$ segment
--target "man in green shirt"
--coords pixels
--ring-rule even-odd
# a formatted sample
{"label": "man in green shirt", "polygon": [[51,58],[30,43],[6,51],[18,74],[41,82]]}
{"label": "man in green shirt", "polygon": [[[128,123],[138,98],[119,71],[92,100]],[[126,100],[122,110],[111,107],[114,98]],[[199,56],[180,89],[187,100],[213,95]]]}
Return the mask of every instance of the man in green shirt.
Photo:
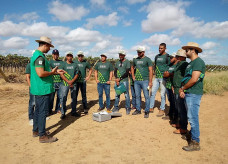
{"label": "man in green shirt", "polygon": [[37,50],[35,50],[31,59],[31,73],[30,80],[31,86],[30,90],[31,92],[35,97],[35,111],[33,121],[33,137],[35,137],[39,136],[39,141],[42,143],[54,142],[57,141],[57,138],[49,136],[46,132],[45,128],[46,124],[46,111],[49,107],[50,95],[53,91],[54,92],[52,75],[56,73],[57,69],[57,67],[51,70],[50,65],[47,59],[43,53],[47,53],[50,49],[50,47],[54,47],[51,42],[51,39],[47,37],[43,36],[38,40],[35,41],[39,43],[39,46]]}
{"label": "man in green shirt", "polygon": [[103,53],[102,55],[101,53],[101,61],[96,64],[95,67],[95,77],[97,84],[97,88],[99,96],[99,107],[98,111],[100,111],[104,109],[103,98],[103,90],[105,91],[106,99],[106,106],[107,112],[111,112],[110,105],[110,81],[112,80],[113,72],[113,66],[110,62],[105,59],[107,59],[107,55]]}
{"label": "man in green shirt", "polygon": [[70,51],[66,53],[66,62],[63,63],[61,68],[64,70],[64,73],[61,73],[60,75],[63,80],[63,81],[60,87],[61,97],[60,96],[61,111],[62,115],[61,115],[60,119],[64,119],[66,115],[66,106],[67,96],[70,89],[71,92],[71,106],[72,110],[71,111],[71,115],[76,117],[80,117],[80,113],[77,113],[76,110],[76,79],[78,78],[79,70],[77,64],[72,60],[73,58],[73,53]]}
{"label": "man in green shirt", "polygon": [[152,86],[152,81],[153,75],[152,71],[153,71],[152,67],[152,63],[151,59],[146,56],[145,55],[145,47],[140,46],[137,50],[138,56],[137,58],[133,59],[133,64],[131,68],[132,78],[134,81],[134,85],[136,97],[136,109],[132,114],[132,115],[136,115],[141,114],[141,90],[143,90],[144,95],[146,104],[144,118],[148,118],[149,116],[150,101],[149,94],[149,90]]}
{"label": "man in green shirt", "polygon": [[154,112],[154,108],[155,98],[157,92],[160,86],[161,90],[161,103],[160,107],[159,112],[157,115],[157,117],[160,117],[164,115],[165,114],[164,109],[165,111],[166,93],[166,78],[163,77],[164,72],[168,70],[168,66],[170,63],[169,53],[168,55],[166,52],[166,45],[165,43],[161,43],[159,46],[159,53],[155,58],[155,78],[153,82],[152,95],[151,93],[150,102],[150,112]]}
{"label": "man in green shirt", "polygon": [[[75,61],[75,62],[77,65],[80,71],[79,75],[76,81],[76,102],[77,104],[77,99],[79,90],[80,88],[81,93],[83,106],[84,110],[84,113],[87,114],[88,112],[87,100],[86,91],[86,83],[90,78],[92,72],[92,68],[89,62],[88,62],[84,59],[84,55],[83,51],[78,51],[77,56],[78,56],[78,60]],[[86,76],[86,72],[87,68],[89,71],[87,78]]]}
{"label": "man in green shirt", "polygon": [[[114,75],[116,79],[115,80],[117,86],[118,86],[122,84],[125,86],[126,90],[125,94],[124,92],[125,98],[125,102],[126,114],[130,114],[131,109],[130,106],[129,86],[128,75],[129,75],[130,67],[130,61],[125,58],[126,54],[124,50],[120,50],[122,51],[119,51],[119,60],[116,62],[114,71]],[[120,95],[115,94],[115,102],[113,112],[115,112],[119,111],[119,103]]]}
{"label": "man in green shirt", "polygon": [[187,110],[187,114],[188,120],[191,126],[191,139],[188,145],[183,147],[183,150],[188,151],[196,151],[200,150],[200,146],[199,141],[200,143],[199,135],[200,137],[199,124],[199,110],[202,94],[203,96],[203,80],[205,73],[205,69],[206,69],[204,61],[199,57],[198,58],[198,53],[202,53],[202,50],[197,43],[192,42],[188,42],[187,46],[183,46],[182,49],[186,50],[186,54],[187,56],[191,61],[188,65],[186,69],[184,78],[182,80],[182,86],[179,90],[180,97],[185,99],[186,106]]}
{"label": "man in green shirt", "polygon": [[[55,113],[60,112],[60,87],[62,80],[59,74],[55,74],[54,76],[53,74],[53,79],[54,83],[55,93],[54,91],[51,95],[50,102],[49,114],[52,114],[53,105],[55,94],[56,93],[57,95],[55,109]],[[62,60],[59,60],[59,51],[56,49],[55,48],[52,52],[52,60],[51,58],[50,63],[51,69],[55,68],[57,65],[58,69],[59,67],[60,69],[63,62]]]}

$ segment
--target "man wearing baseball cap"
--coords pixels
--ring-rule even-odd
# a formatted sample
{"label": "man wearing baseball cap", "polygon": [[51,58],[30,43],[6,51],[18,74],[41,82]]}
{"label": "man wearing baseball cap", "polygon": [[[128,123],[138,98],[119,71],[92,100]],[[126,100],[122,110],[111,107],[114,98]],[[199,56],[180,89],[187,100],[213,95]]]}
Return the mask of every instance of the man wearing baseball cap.
{"label": "man wearing baseball cap", "polygon": [[[49,114],[52,114],[53,105],[55,94],[56,93],[57,95],[55,109],[55,113],[60,112],[60,87],[62,80],[59,74],[55,74],[54,76],[53,74],[53,79],[54,83],[55,93],[54,91],[51,95],[50,102]],[[59,51],[56,49],[55,48],[52,52],[52,60],[51,58],[50,63],[51,69],[55,68],[57,65],[58,69],[59,67],[60,69],[63,62],[62,60],[59,60]]]}
{"label": "man wearing baseball cap", "polygon": [[199,135],[200,137],[199,124],[199,110],[202,94],[203,96],[203,80],[205,73],[205,69],[206,69],[204,61],[197,54],[202,52],[202,50],[197,43],[191,42],[190,41],[187,45],[182,47],[186,52],[186,55],[191,61],[188,65],[186,69],[184,77],[182,80],[182,86],[179,90],[180,97],[185,99],[185,101],[187,109],[187,114],[188,120],[191,126],[191,139],[188,145],[183,147],[183,150],[188,151],[196,151],[200,150],[200,143],[199,145],[200,140]]}
{"label": "man wearing baseball cap", "polygon": [[58,66],[51,70],[50,65],[47,59],[43,53],[47,53],[50,49],[50,47],[54,47],[51,42],[51,39],[45,36],[43,36],[38,40],[35,41],[39,43],[39,46],[37,50],[35,50],[31,59],[31,65],[30,63],[31,71],[31,86],[30,90],[31,92],[35,97],[35,111],[33,121],[33,137],[35,137],[39,136],[39,141],[42,143],[54,142],[57,141],[57,138],[49,136],[46,132],[45,128],[46,124],[46,109],[49,109],[50,94],[54,92],[54,89],[52,75],[56,73]]}
{"label": "man wearing baseball cap", "polygon": [[61,93],[60,101],[61,107],[61,115],[60,119],[64,119],[66,116],[66,106],[67,96],[70,89],[71,92],[71,106],[72,110],[71,111],[71,115],[76,117],[80,117],[80,113],[77,113],[76,110],[76,80],[78,77],[79,71],[78,67],[74,61],[73,63],[73,52],[69,51],[67,52],[66,53],[66,61],[62,63],[62,68],[64,71],[65,72],[60,74],[60,75],[63,80],[63,81],[60,87]]}
{"label": "man wearing baseball cap", "polygon": [[[138,57],[134,59],[133,60],[133,64],[131,67],[132,78],[134,81],[134,85],[136,97],[136,109],[132,114],[132,115],[136,115],[141,114],[141,90],[143,90],[144,95],[146,104],[144,118],[148,118],[149,116],[150,101],[149,94],[149,88],[153,87],[152,86],[152,81],[153,75],[152,71],[153,71],[152,67],[152,63],[151,59],[146,56],[145,55],[145,47],[141,46],[137,48]],[[134,70],[135,68],[135,72]]]}
{"label": "man wearing baseball cap", "polygon": [[[92,71],[92,68],[89,62],[88,62],[84,59],[84,55],[83,51],[78,51],[78,54],[77,52],[78,59],[74,61],[77,65],[80,71],[78,78],[76,80],[76,102],[77,104],[77,99],[79,90],[80,88],[81,93],[83,106],[84,110],[84,113],[87,114],[88,112],[87,100],[86,91],[86,83],[89,79],[91,75]],[[87,68],[89,71],[87,78],[86,76],[86,72]]]}
{"label": "man wearing baseball cap", "polygon": [[[119,53],[119,60],[116,62],[114,71],[114,75],[116,79],[115,80],[117,86],[118,86],[123,83],[126,89],[126,92],[124,93],[125,97],[125,102],[126,114],[130,114],[130,109],[131,111],[130,104],[129,87],[128,74],[129,76],[130,66],[130,61],[125,58],[126,54],[127,53],[123,50],[120,50]],[[115,94],[115,102],[113,112],[115,112],[119,111],[119,105],[120,95]]]}
{"label": "man wearing baseball cap", "polygon": [[107,55],[104,53],[100,55],[101,57],[101,61],[96,64],[95,67],[95,77],[97,84],[97,88],[99,96],[99,107],[98,111],[100,111],[104,109],[103,98],[103,90],[105,91],[106,99],[106,106],[107,112],[111,112],[110,105],[110,81],[112,80],[113,72],[113,66],[110,62],[105,59],[107,59]]}

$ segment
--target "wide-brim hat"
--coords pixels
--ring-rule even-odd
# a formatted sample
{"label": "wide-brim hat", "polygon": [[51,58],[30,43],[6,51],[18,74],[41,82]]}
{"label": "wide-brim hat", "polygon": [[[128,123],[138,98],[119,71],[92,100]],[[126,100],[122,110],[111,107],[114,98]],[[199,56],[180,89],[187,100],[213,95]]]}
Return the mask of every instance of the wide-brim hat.
{"label": "wide-brim hat", "polygon": [[182,47],[182,49],[186,50],[187,49],[192,48],[198,50],[199,53],[203,52],[202,51],[202,49],[200,48],[198,43],[192,42],[188,42],[187,45]]}
{"label": "wide-brim hat", "polygon": [[50,38],[45,36],[41,36],[39,40],[34,40],[39,43],[40,42],[44,42],[48,44],[52,47],[54,48],[54,45],[53,47],[52,42]]}
{"label": "wide-brim hat", "polygon": [[107,54],[105,53],[103,53],[99,56],[105,56],[107,59]]}
{"label": "wide-brim hat", "polygon": [[118,53],[118,54],[125,55],[126,55],[126,52],[124,50],[120,50]]}
{"label": "wide-brim hat", "polygon": [[186,55],[186,51],[182,49],[179,49],[176,54],[176,56],[186,57],[184,58],[188,57]]}
{"label": "wide-brim hat", "polygon": [[85,56],[84,55],[83,51],[78,51],[77,54],[77,56],[81,55]]}

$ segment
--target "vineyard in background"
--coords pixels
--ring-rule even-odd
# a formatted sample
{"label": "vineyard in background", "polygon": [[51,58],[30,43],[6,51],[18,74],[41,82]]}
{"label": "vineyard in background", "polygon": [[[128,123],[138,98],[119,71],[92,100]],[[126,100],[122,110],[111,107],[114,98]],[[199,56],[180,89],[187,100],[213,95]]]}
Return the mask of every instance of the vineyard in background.
{"label": "vineyard in background", "polygon": [[[25,68],[30,59],[29,57],[20,56],[16,54],[10,54],[6,56],[0,55],[0,69],[4,72],[13,72],[11,73],[18,72],[22,72],[22,74],[25,70]],[[228,70],[228,66],[220,65],[206,65],[206,70],[207,72],[222,71],[226,71]],[[91,57],[85,57],[85,58],[92,66],[101,58],[97,57],[93,57],[89,56]],[[115,59],[111,58],[113,59],[107,59],[113,64],[119,59]],[[50,60],[52,57],[52,55],[46,55],[46,57]],[[61,60],[64,60],[64,57],[60,57]],[[76,59],[75,57],[74,60]]]}

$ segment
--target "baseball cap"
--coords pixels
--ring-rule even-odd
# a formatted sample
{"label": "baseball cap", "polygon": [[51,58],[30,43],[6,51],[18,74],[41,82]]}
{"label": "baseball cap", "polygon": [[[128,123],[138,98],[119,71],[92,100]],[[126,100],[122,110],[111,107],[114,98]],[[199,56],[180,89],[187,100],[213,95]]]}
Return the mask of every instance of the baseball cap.
{"label": "baseball cap", "polygon": [[73,52],[71,51],[69,51],[65,53],[66,57],[68,55],[72,55],[73,57]]}
{"label": "baseball cap", "polygon": [[120,50],[118,54],[126,55],[126,52],[124,50]]}
{"label": "baseball cap", "polygon": [[83,51],[79,51],[78,50],[77,55],[83,55],[84,57],[84,55]]}
{"label": "baseball cap", "polygon": [[137,48],[137,52],[145,52],[145,47],[144,46],[140,46]]}
{"label": "baseball cap", "polygon": [[56,49],[55,48],[52,52],[52,54],[59,54],[59,51]]}
{"label": "baseball cap", "polygon": [[107,59],[107,54],[105,53],[103,53],[99,56],[105,56]]}

